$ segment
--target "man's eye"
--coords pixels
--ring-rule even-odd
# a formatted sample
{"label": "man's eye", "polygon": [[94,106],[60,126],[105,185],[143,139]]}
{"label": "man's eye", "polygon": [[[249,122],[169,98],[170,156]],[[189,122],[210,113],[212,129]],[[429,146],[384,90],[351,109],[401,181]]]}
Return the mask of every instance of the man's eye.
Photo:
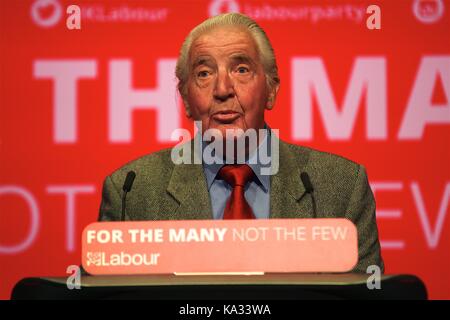
{"label": "man's eye", "polygon": [[199,72],[198,72],[197,76],[200,78],[204,78],[208,76],[209,74],[209,72],[204,70]]}
{"label": "man's eye", "polygon": [[246,67],[241,66],[237,68],[237,72],[241,74],[245,74],[245,73],[249,72],[249,69]]}

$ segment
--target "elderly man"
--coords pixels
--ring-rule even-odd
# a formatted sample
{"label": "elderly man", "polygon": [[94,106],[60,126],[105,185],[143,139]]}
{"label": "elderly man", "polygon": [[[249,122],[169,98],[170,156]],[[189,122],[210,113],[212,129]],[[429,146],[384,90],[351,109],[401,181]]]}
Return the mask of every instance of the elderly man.
{"label": "elderly man", "polygon": [[[179,81],[178,88],[185,105],[187,116],[201,125],[201,133],[211,130],[225,138],[227,131],[245,132],[249,130],[267,129],[266,134],[258,138],[257,149],[268,149],[273,160],[276,152],[279,167],[271,175],[262,174],[260,161],[250,161],[257,152],[245,145],[245,163],[188,163],[174,164],[171,148],[145,156],[126,165],[107,177],[104,183],[100,215],[102,221],[121,220],[123,186],[127,172],[133,171],[137,174],[133,187],[127,198],[125,220],[215,219],[294,218],[316,218],[337,217],[348,218],[357,225],[359,240],[359,260],[354,272],[365,272],[368,265],[378,265],[383,270],[375,213],[375,204],[364,167],[338,156],[283,142],[278,139],[267,126],[264,119],[265,111],[273,108],[280,83],[273,49],[265,33],[252,19],[238,13],[231,13],[210,18],[193,29],[183,43],[177,64],[176,75]],[[205,151],[209,143],[203,141],[200,150]],[[274,141],[278,144],[277,150],[270,149]],[[225,149],[216,151],[219,155],[228,153]]]}

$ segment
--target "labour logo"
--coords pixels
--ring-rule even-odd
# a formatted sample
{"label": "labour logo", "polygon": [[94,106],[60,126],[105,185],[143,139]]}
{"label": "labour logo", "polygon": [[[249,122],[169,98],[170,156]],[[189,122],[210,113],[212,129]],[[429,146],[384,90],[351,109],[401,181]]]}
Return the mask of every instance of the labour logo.
{"label": "labour logo", "polygon": [[34,23],[41,27],[47,28],[51,27],[55,25],[59,22],[61,18],[63,13],[62,7],[58,0],[36,0],[31,7],[31,17]]}
{"label": "labour logo", "polygon": [[421,22],[425,24],[431,24],[436,22],[440,20],[444,13],[444,4],[442,0],[414,0],[413,5],[413,12],[416,18]]}
{"label": "labour logo", "polygon": [[239,12],[240,8],[238,2],[235,0],[212,0],[209,6],[209,16],[215,16],[223,13],[234,12]]}

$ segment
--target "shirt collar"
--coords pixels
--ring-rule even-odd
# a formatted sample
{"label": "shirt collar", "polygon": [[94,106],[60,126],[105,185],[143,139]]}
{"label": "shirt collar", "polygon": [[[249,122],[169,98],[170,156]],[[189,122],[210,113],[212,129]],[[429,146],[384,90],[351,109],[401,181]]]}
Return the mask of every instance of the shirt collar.
{"label": "shirt collar", "polygon": [[[262,165],[259,160],[258,154],[260,149],[265,148],[269,148],[268,153],[270,156],[271,129],[267,125],[263,128],[266,129],[264,137],[262,141],[259,145],[257,149],[250,157],[246,162],[246,163],[253,171],[257,179],[256,183],[260,184],[265,193],[269,190],[270,182],[270,175],[262,175],[261,172]],[[216,178],[219,171],[225,164],[216,164],[218,163],[208,164],[202,162],[204,171],[206,177],[208,190],[210,190],[211,187]],[[206,144],[202,143],[202,150],[204,150]],[[270,162],[269,164],[263,166],[270,166]]]}

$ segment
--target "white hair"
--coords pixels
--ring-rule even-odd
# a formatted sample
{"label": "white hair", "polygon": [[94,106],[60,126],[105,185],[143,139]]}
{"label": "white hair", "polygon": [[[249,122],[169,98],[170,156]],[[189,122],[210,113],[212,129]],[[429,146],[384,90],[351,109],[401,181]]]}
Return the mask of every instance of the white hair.
{"label": "white hair", "polygon": [[[186,85],[189,75],[189,54],[192,43],[199,37],[217,27],[232,26],[241,27],[249,32],[256,44],[257,50],[265,73],[268,86],[272,88],[280,82],[278,74],[278,69],[273,48],[264,30],[253,20],[247,16],[239,13],[227,13],[216,16],[210,18],[195,27],[186,38],[182,45],[176,66],[176,76],[178,79],[178,89],[184,101],[186,93]],[[189,107],[185,101],[185,105],[189,114]]]}

